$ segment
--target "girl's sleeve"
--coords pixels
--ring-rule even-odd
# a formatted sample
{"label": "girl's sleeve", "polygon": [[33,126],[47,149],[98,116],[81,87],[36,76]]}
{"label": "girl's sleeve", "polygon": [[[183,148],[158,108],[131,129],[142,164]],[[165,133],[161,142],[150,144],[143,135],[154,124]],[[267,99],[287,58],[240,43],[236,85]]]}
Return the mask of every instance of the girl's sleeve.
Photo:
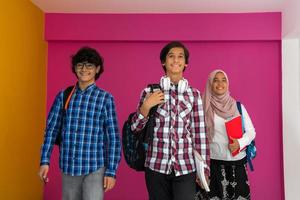
{"label": "girl's sleeve", "polygon": [[238,139],[239,145],[240,145],[240,149],[243,150],[246,146],[250,144],[253,139],[254,141],[254,139],[256,135],[255,129],[253,125],[250,117],[245,107],[241,103],[242,110],[242,114],[243,116],[245,133],[244,133],[242,138]]}

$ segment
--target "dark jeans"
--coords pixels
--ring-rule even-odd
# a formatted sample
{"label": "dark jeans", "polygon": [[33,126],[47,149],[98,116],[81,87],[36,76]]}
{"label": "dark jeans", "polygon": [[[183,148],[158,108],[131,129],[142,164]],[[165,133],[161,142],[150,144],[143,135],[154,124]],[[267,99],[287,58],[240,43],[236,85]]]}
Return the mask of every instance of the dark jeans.
{"label": "dark jeans", "polygon": [[150,200],[192,200],[194,199],[196,183],[195,180],[196,180],[196,176],[195,172],[185,175],[175,177],[174,171],[169,175],[164,174],[156,172],[147,168],[146,168],[145,172],[145,176],[148,193]]}

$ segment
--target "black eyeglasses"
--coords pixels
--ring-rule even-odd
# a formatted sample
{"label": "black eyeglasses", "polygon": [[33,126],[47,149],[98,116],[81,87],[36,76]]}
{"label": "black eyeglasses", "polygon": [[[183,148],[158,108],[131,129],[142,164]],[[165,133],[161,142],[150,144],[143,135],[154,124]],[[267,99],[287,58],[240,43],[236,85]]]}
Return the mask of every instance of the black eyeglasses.
{"label": "black eyeglasses", "polygon": [[75,67],[77,68],[75,69],[82,70],[84,67],[88,70],[90,70],[94,68],[96,66],[94,64],[85,62],[83,63],[77,63]]}

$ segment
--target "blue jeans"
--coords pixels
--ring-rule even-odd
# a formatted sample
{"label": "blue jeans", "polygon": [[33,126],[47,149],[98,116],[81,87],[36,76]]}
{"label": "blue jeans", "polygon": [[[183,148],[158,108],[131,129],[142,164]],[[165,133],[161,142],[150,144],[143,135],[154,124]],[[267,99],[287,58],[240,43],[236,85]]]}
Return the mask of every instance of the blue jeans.
{"label": "blue jeans", "polygon": [[62,199],[65,200],[103,200],[104,193],[103,186],[103,181],[105,169],[104,167],[103,167],[98,170],[90,174],[81,176],[72,176],[64,174],[62,174]]}

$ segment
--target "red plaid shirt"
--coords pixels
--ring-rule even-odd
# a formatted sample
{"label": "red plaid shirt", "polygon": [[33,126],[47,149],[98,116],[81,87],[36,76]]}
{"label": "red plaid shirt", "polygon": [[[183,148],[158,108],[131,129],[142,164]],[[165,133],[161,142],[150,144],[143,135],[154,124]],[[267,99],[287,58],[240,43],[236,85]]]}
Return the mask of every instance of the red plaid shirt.
{"label": "red plaid shirt", "polygon": [[[178,94],[174,85],[173,85],[170,90],[164,92],[165,98],[165,103],[159,106],[156,113],[156,124],[154,130],[154,135],[153,140],[149,145],[146,159],[145,166],[160,173],[169,174],[174,170],[176,176],[188,174],[196,170],[193,153],[193,149],[196,149],[209,166],[210,153],[208,140],[205,131],[204,117],[200,92],[196,89],[190,87],[182,94]],[[150,87],[143,90],[137,112],[133,117],[133,123],[131,127],[134,132],[142,129],[149,119],[140,113],[139,109],[145,98],[146,94],[150,92]],[[208,174],[209,170],[206,170],[206,174]]]}

